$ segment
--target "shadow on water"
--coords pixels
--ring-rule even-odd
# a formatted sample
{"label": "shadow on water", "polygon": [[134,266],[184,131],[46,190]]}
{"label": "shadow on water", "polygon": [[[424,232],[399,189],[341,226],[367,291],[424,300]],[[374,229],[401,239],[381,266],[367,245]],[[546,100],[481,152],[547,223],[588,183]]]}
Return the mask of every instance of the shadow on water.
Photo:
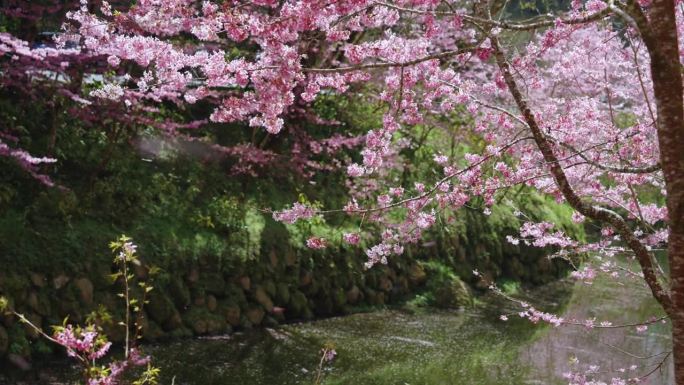
{"label": "shadow on water", "polygon": [[[413,312],[405,310],[383,310],[247,332],[221,337],[185,340],[151,346],[150,350],[163,375],[160,383],[182,385],[279,385],[312,384],[320,358],[320,348],[327,343],[334,343],[338,358],[325,371],[324,384],[374,385],[501,384],[567,384],[562,374],[574,368],[586,369],[590,365],[600,365],[598,377],[605,381],[624,368],[630,376],[638,376],[652,369],[663,357],[638,358],[669,350],[669,324],[656,324],[640,334],[634,329],[601,331],[572,326],[555,328],[543,325],[535,325],[516,316],[505,322],[499,319],[500,313],[514,313],[517,309],[497,298],[488,297],[483,300],[485,304],[467,311],[447,311],[425,309]],[[623,285],[603,279],[590,287],[565,281],[557,282],[524,294],[527,300],[537,308],[562,314],[566,318],[610,320],[616,323],[633,323],[661,313],[647,291],[635,285]],[[673,384],[670,361],[664,370],[656,372],[645,384]],[[630,372],[631,364],[640,367]]]}

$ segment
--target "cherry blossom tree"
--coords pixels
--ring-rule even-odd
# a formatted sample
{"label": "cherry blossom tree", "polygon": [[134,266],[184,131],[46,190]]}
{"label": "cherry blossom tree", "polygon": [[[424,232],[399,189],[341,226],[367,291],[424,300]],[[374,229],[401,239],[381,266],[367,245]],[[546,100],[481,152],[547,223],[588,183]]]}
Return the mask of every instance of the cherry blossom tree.
{"label": "cherry blossom tree", "polygon": [[[573,0],[568,8],[524,19],[512,15],[506,1],[409,0],[383,1],[359,0],[264,0],[242,1],[140,0],[130,7],[83,0],[71,13],[53,51],[34,49],[8,34],[0,35],[0,49],[4,54],[39,61],[75,53],[104,60],[111,69],[131,68],[105,79],[103,86],[77,95],[85,101],[109,101],[129,109],[150,108],[162,102],[188,106],[205,100],[215,106],[208,120],[216,123],[245,122],[274,136],[288,134],[285,116],[324,93],[345,93],[353,86],[375,84],[367,89],[384,105],[382,125],[366,133],[358,162],[346,164],[350,202],[343,208],[319,209],[300,202],[273,215],[276,219],[289,223],[335,212],[344,212],[365,222],[383,225],[378,242],[367,250],[369,267],[403,252],[405,244],[417,242],[445,210],[455,210],[476,198],[483,200],[485,214],[497,201],[500,192],[515,185],[528,185],[573,207],[577,222],[588,219],[602,226],[600,240],[584,244],[565,235],[549,223],[524,223],[519,237],[509,237],[509,242],[557,247],[559,257],[584,254],[592,255],[573,276],[586,282],[599,274],[643,280],[672,323],[676,382],[684,384],[684,113],[681,72],[684,44],[679,37],[684,28],[682,4],[673,0]],[[473,119],[472,132],[485,143],[461,158],[434,153],[434,177],[412,186],[396,185],[388,174],[403,167],[399,153],[412,142],[403,133],[462,113]],[[28,166],[50,160],[31,156],[0,142],[0,154],[13,156]],[[526,306],[522,316],[559,325],[568,322]],[[638,271],[621,268],[614,259],[623,254],[636,261]],[[667,249],[669,273],[665,273],[654,254],[657,249]],[[361,237],[374,236],[360,232],[343,235],[346,242],[356,245]],[[326,248],[326,239],[314,236],[306,243],[313,248]],[[640,327],[651,321],[634,320]]]}
{"label": "cherry blossom tree", "polygon": [[[76,120],[81,128],[103,132],[107,142],[103,157],[92,168],[93,177],[105,170],[117,142],[127,141],[135,145],[144,156],[155,156],[162,145],[198,158],[214,160],[228,159],[231,165],[228,174],[256,177],[284,172],[309,177],[312,173],[337,167],[331,160],[344,155],[347,150],[358,147],[364,139],[357,134],[334,133],[339,122],[323,119],[313,114],[308,103],[292,106],[282,117],[290,122],[287,133],[276,138],[261,135],[256,127],[249,140],[225,140],[221,143],[208,141],[215,129],[208,124],[206,117],[193,111],[206,109],[202,103],[187,104],[174,110],[163,107],[159,103],[133,104],[127,99],[119,100],[101,96],[108,92],[118,92],[113,83],[129,79],[128,72],[140,70],[133,62],[115,63],[107,56],[94,54],[70,42],[60,47],[55,40],[66,13],[79,8],[79,1],[49,0],[33,1],[11,0],[0,5],[3,22],[12,33],[0,32],[0,86],[8,99],[17,101],[4,118],[7,122],[0,127],[0,157],[8,157],[35,179],[48,186],[70,187],[68,181],[60,180],[60,161],[70,156],[60,153],[57,141],[59,131]],[[30,119],[34,103],[43,107],[47,122],[45,139],[39,142],[29,140],[22,119]],[[334,134],[327,136],[306,132],[311,125]],[[154,137],[139,135],[150,128],[154,128]],[[112,3],[127,6],[129,2],[119,1]],[[247,47],[242,51],[249,52],[254,49]],[[196,121],[191,116],[201,116]]]}

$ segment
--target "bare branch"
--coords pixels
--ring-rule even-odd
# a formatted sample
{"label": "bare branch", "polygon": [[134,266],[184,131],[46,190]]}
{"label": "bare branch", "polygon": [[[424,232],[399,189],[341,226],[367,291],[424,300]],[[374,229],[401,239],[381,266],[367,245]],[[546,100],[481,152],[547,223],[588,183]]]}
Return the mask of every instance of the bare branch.
{"label": "bare branch", "polygon": [[545,15],[549,20],[527,23],[519,23],[505,20],[499,21],[477,17],[449,11],[435,11],[421,10],[403,7],[383,2],[376,2],[375,4],[399,11],[418,14],[426,14],[444,16],[456,16],[461,17],[466,21],[504,29],[521,31],[530,30],[554,26],[558,23],[570,25],[583,24],[599,20],[613,13],[610,8],[582,17],[576,18],[562,17],[564,16]]}
{"label": "bare branch", "polygon": [[642,174],[646,174],[655,172],[661,169],[659,162],[653,165],[641,167],[633,167],[625,166],[621,167],[604,165],[594,161],[587,157],[583,152],[578,150],[571,145],[563,142],[558,143],[558,144],[572,151],[578,156],[582,158],[585,162],[593,166],[608,172],[621,173]]}
{"label": "bare branch", "polygon": [[380,69],[411,66],[419,64],[423,62],[438,59],[444,59],[459,55],[461,54],[475,51],[476,46],[469,46],[460,49],[441,52],[405,62],[395,63],[388,62],[367,64],[352,66],[333,68],[303,68],[301,72],[310,73],[342,73],[373,69]]}

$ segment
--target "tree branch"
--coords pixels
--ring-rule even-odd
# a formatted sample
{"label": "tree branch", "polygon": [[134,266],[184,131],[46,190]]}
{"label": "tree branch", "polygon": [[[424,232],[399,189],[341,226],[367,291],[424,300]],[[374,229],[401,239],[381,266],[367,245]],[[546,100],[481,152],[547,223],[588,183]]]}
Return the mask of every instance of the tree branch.
{"label": "tree branch", "polygon": [[594,161],[589,158],[580,151],[573,147],[573,146],[566,143],[561,142],[557,143],[564,147],[572,151],[581,158],[587,163],[602,170],[610,172],[619,173],[643,174],[652,173],[661,169],[660,164],[658,163],[649,166],[639,167],[630,167],[628,166],[620,167],[604,165]]}
{"label": "tree branch", "polygon": [[413,9],[394,5],[383,2],[376,2],[375,4],[399,11],[418,14],[427,14],[439,16],[457,16],[462,18],[467,21],[504,29],[522,31],[542,28],[554,26],[558,21],[562,24],[572,25],[583,24],[598,20],[604,18],[612,13],[610,8],[582,17],[576,18],[570,18],[561,16],[553,19],[553,15],[548,15],[550,20],[528,23],[518,23],[505,20],[499,21],[477,17],[449,11],[433,11]]}
{"label": "tree branch", "polygon": [[374,63],[361,65],[333,68],[303,68],[301,72],[308,73],[342,73],[372,69],[377,69],[412,66],[426,61],[438,59],[446,59],[461,54],[475,51],[476,46],[468,46],[460,49],[447,51],[425,56],[421,58],[399,63],[385,62],[387,63]]}
{"label": "tree branch", "polygon": [[663,288],[654,268],[650,252],[639,240],[634,234],[625,220],[615,212],[604,208],[590,205],[583,201],[572,187],[558,159],[552,149],[551,142],[542,131],[526,100],[521,93],[513,76],[509,65],[501,49],[496,36],[489,36],[495,55],[496,61],[511,94],[516,104],[533,135],[535,141],[545,160],[549,164],[549,168],[559,190],[570,205],[584,216],[602,222],[610,224],[634,252],[640,265],[644,278],[652,293],[668,314],[672,313],[672,302],[669,292]]}

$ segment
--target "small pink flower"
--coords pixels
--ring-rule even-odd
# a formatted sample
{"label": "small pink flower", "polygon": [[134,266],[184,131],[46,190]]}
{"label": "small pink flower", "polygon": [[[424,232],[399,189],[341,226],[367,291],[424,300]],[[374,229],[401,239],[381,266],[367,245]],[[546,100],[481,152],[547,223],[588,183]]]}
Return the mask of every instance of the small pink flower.
{"label": "small pink flower", "polygon": [[326,247],[327,247],[327,242],[325,238],[317,237],[311,237],[306,241],[307,247],[308,247],[312,249],[322,249]]}
{"label": "small pink flower", "polygon": [[433,158],[433,159],[437,164],[442,165],[446,164],[448,161],[448,157],[443,155],[435,155]]}
{"label": "small pink flower", "polygon": [[294,224],[297,220],[304,219],[308,219],[312,218],[315,214],[314,209],[309,206],[303,204],[296,202],[298,203],[294,203],[291,209],[287,209],[282,211],[273,213],[273,218],[277,221],[284,222],[290,224]]}
{"label": "small pink flower", "polygon": [[353,245],[357,245],[360,241],[360,237],[358,233],[345,233],[344,235],[343,233],[343,238],[346,243]]}
{"label": "small pink flower", "polygon": [[103,345],[98,350],[93,352],[89,354],[88,358],[92,360],[96,360],[102,358],[108,351],[112,344],[111,342],[108,342]]}
{"label": "small pink flower", "polygon": [[347,203],[344,207],[344,211],[348,214],[351,214],[355,212],[360,210],[360,208],[356,200],[354,199],[353,199]]}
{"label": "small pink flower", "polygon": [[364,167],[358,164],[354,163],[354,164],[349,165],[347,169],[347,174],[351,177],[357,177],[362,176],[365,172],[365,171]]}
{"label": "small pink flower", "polygon": [[389,195],[385,194],[383,194],[377,197],[377,199],[378,204],[382,207],[386,207],[389,206],[392,200],[392,199]]}
{"label": "small pink flower", "polygon": [[133,365],[140,366],[147,365],[151,360],[150,356],[145,356],[141,355],[139,350],[135,348],[133,348],[129,350],[129,360]]}
{"label": "small pink flower", "polygon": [[121,61],[119,57],[112,55],[110,55],[107,59],[108,64],[113,67],[118,67]]}
{"label": "small pink flower", "polygon": [[329,362],[331,361],[335,358],[337,354],[335,350],[334,349],[326,350],[328,349],[323,349],[322,354],[323,352],[323,357],[324,361]]}

